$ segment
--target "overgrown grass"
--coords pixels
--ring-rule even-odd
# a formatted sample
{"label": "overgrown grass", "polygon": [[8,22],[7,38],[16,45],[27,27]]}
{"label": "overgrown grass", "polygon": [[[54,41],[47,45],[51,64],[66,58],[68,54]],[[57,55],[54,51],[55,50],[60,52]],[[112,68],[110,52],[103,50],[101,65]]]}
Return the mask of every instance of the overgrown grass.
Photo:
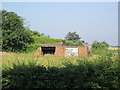
{"label": "overgrown grass", "polygon": [[62,39],[55,39],[47,37],[41,37],[33,36],[34,40],[35,40],[34,43],[41,44],[54,44],[60,41],[62,41]]}
{"label": "overgrown grass", "polygon": [[[54,57],[49,56],[43,57],[45,56],[34,56],[34,54],[24,54],[18,53],[20,54],[16,53],[18,54],[14,53],[8,53],[4,52],[2,56],[2,65],[7,65],[13,63],[13,62],[16,63],[19,61],[19,62],[23,62],[28,63],[30,61],[36,61],[36,63],[42,65],[47,66],[51,66],[62,67],[65,62],[70,62],[74,64],[78,64],[75,62],[77,61],[79,57],[58,57],[52,56]],[[82,58],[86,58],[88,57],[84,57]]]}
{"label": "overgrown grass", "polygon": [[3,88],[118,88],[119,84],[118,79],[119,75],[118,64],[118,60],[114,61],[111,60],[106,58],[99,58],[99,60],[95,61],[84,59],[86,60],[79,60],[78,58],[77,65],[75,65],[69,62],[70,63],[63,64],[66,66],[64,67],[57,67],[51,66],[53,67],[47,66],[49,67],[42,66],[37,63],[34,61],[29,61],[28,63],[22,62],[13,63],[9,65],[3,67]]}
{"label": "overgrown grass", "polygon": [[107,88],[105,89],[112,88],[119,88],[119,83],[118,78],[120,77],[119,70],[120,72],[119,68],[118,63],[119,65],[119,59],[117,54],[113,54],[113,52],[116,53],[115,51],[111,52],[100,54],[101,55],[95,54],[90,55],[92,56],[86,57],[46,57],[34,56],[30,54],[25,54],[7,53],[3,52],[3,70],[2,74],[3,78],[3,88]]}

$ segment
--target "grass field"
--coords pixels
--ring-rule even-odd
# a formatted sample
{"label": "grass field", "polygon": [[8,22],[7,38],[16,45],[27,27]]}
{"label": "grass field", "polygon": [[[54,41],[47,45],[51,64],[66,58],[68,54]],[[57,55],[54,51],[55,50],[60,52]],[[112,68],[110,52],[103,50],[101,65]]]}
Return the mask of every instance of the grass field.
{"label": "grass field", "polygon": [[41,56],[34,56],[34,54],[27,54],[15,53],[1,52],[2,56],[2,61],[1,63],[3,67],[2,70],[2,78],[3,88],[49,88],[107,88],[105,89],[112,88],[118,88],[119,85],[118,80],[119,75],[118,62],[119,60],[117,51],[113,50],[115,51],[110,51],[110,53],[107,51],[97,54],[92,54],[88,57],[61,57],[49,56],[45,57]]}
{"label": "grass field", "polygon": [[[32,53],[27,54],[15,53],[1,52],[0,52],[2,55],[2,62],[0,64],[5,65],[13,63],[23,62],[27,63],[31,61],[34,61],[38,63],[36,64],[47,66],[53,66],[60,67],[64,66],[64,63],[68,63],[77,64],[77,61],[82,60],[95,61],[102,57],[105,58],[111,58],[111,60],[117,60],[118,56],[118,54],[109,56],[101,55],[103,56],[97,55],[99,54],[92,55],[88,57],[63,57],[49,56],[44,57],[46,56],[34,56],[34,54]],[[113,51],[114,54],[116,51]]]}
{"label": "grass field", "polygon": [[77,60],[81,59],[85,59],[86,58],[87,59],[89,57],[63,57],[49,56],[44,57],[46,56],[34,56],[34,54],[23,54],[9,53],[3,52],[2,55],[2,65],[5,65],[13,63],[17,63],[19,60],[19,62],[23,62],[27,63],[31,61],[34,61],[38,63],[36,64],[47,66],[53,66],[60,67],[64,66],[64,63],[68,63],[71,62],[73,64],[77,64]]}

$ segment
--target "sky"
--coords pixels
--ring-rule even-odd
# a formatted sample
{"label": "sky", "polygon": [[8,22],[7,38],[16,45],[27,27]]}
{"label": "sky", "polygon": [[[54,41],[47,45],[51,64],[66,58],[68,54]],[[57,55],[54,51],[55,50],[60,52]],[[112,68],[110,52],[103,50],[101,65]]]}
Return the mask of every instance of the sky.
{"label": "sky", "polygon": [[105,41],[110,45],[115,46],[119,45],[118,44],[118,3],[116,2],[6,2],[2,3],[2,9],[4,9],[10,12],[12,12],[11,11],[16,13],[20,16],[25,19],[25,21],[26,25],[30,25],[29,28],[34,31],[38,31],[47,35],[50,35],[51,38],[62,39],[66,36],[68,32],[77,32],[81,38],[81,40],[83,40],[89,43],[93,43],[95,41],[100,41],[98,42]]}

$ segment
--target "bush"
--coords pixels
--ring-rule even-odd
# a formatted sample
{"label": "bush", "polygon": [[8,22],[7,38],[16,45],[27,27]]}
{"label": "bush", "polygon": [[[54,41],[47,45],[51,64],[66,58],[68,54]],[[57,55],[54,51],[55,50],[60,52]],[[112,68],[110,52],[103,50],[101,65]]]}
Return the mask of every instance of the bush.
{"label": "bush", "polygon": [[100,56],[104,56],[104,57],[108,55],[112,56],[114,53],[114,51],[113,50],[109,50],[108,47],[109,45],[105,42],[104,41],[102,42],[93,41],[95,42],[92,44],[92,48],[90,50],[90,55],[95,55],[96,54]]}
{"label": "bush", "polygon": [[118,66],[118,61],[113,61],[110,59],[105,58],[107,57],[102,57],[97,60],[90,61],[88,60],[78,60],[78,65],[74,65],[70,63],[69,64],[65,64],[65,67],[57,68],[59,67],[46,67],[38,65],[36,62],[22,63],[18,62],[17,64],[13,63],[11,67],[11,65],[7,66],[4,66],[3,69],[2,75],[3,79],[2,84],[3,82],[3,89],[8,88],[118,88],[119,84],[118,81],[118,77],[120,77]]}
{"label": "bush", "polygon": [[81,41],[74,42],[72,41],[66,41],[65,44],[67,46],[84,46],[84,43]]}
{"label": "bush", "polygon": [[22,51],[22,53],[32,53],[36,51],[37,49],[38,48],[42,45],[38,45],[30,44],[31,45],[27,45],[25,49],[25,50]]}
{"label": "bush", "polygon": [[104,49],[108,48],[109,45],[104,41],[102,42],[93,41],[95,42],[92,44],[92,48],[97,49]]}

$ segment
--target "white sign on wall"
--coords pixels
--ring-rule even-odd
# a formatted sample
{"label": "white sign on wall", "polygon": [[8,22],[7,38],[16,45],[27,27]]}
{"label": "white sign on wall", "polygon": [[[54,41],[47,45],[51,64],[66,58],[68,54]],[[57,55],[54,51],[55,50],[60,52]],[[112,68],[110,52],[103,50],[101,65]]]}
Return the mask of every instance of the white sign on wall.
{"label": "white sign on wall", "polygon": [[66,48],[65,52],[66,52],[65,56],[78,56],[78,48]]}

